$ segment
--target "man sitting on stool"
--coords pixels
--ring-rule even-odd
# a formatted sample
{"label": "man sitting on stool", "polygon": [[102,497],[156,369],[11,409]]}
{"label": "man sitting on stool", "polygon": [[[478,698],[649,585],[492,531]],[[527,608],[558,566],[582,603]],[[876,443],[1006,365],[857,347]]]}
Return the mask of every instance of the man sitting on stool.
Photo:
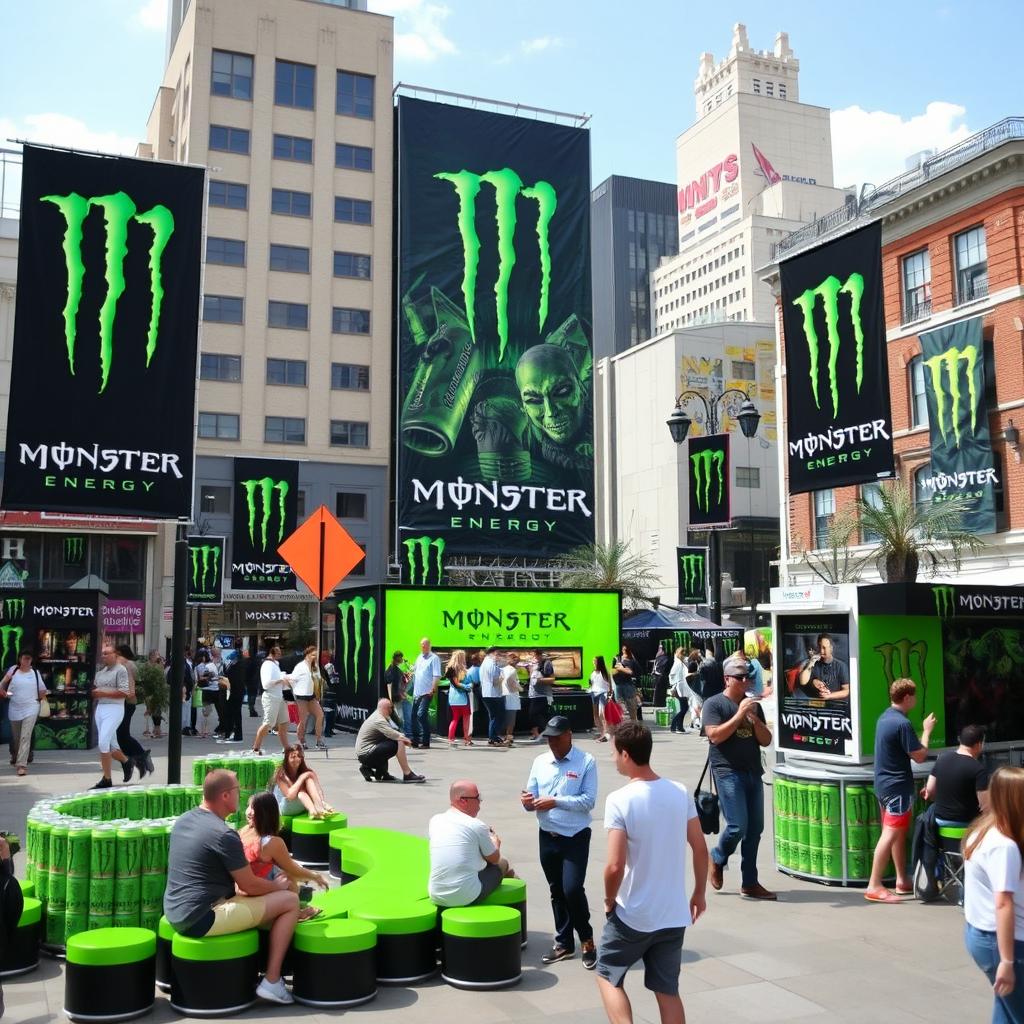
{"label": "man sitting on stool", "polygon": [[921,796],[935,801],[935,816],[938,824],[968,824],[987,808],[989,773],[980,760],[985,738],[985,727],[969,723],[960,730],[958,749],[940,754],[933,767]]}
{"label": "man sitting on stool", "polygon": [[387,771],[388,761],[392,758],[396,758],[403,772],[403,783],[423,783],[425,777],[411,771],[405,749],[413,743],[392,725],[393,704],[389,698],[383,698],[378,702],[377,709],[363,723],[357,735],[355,747],[360,766],[359,772],[367,782],[383,782],[398,781]]}

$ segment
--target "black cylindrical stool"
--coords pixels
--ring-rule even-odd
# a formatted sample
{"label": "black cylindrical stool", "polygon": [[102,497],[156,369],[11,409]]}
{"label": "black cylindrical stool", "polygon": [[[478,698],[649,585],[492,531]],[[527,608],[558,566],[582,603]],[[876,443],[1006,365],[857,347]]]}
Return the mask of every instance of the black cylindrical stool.
{"label": "black cylindrical stool", "polygon": [[171,987],[171,971],[172,941],[176,933],[173,927],[165,916],[161,916],[158,923],[156,947],[156,960],[155,969],[156,985],[161,991],[169,992]]}
{"label": "black cylindrical stool", "polygon": [[172,941],[171,976],[171,1006],[179,1012],[195,1017],[211,1017],[235,1014],[253,1005],[258,978],[258,961],[259,939],[255,928],[239,933],[195,939],[175,934]]}
{"label": "black cylindrical stool", "polygon": [[376,966],[377,927],[372,922],[353,919],[328,919],[305,922],[297,926],[293,941],[293,978],[292,993],[297,1002],[316,1007],[351,1007],[371,1000],[377,993]]}
{"label": "black cylindrical stool", "polygon": [[527,925],[526,884],[524,880],[517,878],[507,878],[502,880],[498,888],[481,901],[481,905],[490,906],[508,906],[519,911],[521,918],[521,947],[525,948],[527,944]]}
{"label": "black cylindrical stool", "polygon": [[519,912],[511,907],[479,905],[461,908],[450,908],[442,911],[442,978],[453,987],[469,989],[493,989],[514,985],[521,979],[521,928]]}
{"label": "black cylindrical stool", "polygon": [[150,1012],[155,1000],[155,968],[156,934],[149,929],[126,927],[122,928],[102,928],[75,934],[67,938],[64,1014],[73,1021],[94,1022],[126,1021]]}
{"label": "black cylindrical stool", "polygon": [[329,836],[332,831],[347,827],[347,817],[343,814],[335,813],[320,819],[304,816],[295,817],[292,821],[292,834],[291,855],[297,862],[306,867],[317,870],[327,869],[329,865]]}
{"label": "black cylindrical stool", "polygon": [[342,852],[343,842],[343,833],[339,830],[333,830],[328,837],[328,870],[330,875],[337,879],[343,879],[343,856]]}
{"label": "black cylindrical stool", "polygon": [[388,903],[367,893],[368,906],[350,909],[348,918],[372,922],[377,927],[377,980],[383,983],[402,984],[425,980],[437,971],[436,940],[437,908],[427,900]]}
{"label": "black cylindrical stool", "polygon": [[25,897],[23,901],[23,909],[14,933],[10,938],[3,956],[0,960],[0,978],[18,975],[29,972],[37,968],[39,964],[39,949],[41,918],[41,903],[38,899]]}

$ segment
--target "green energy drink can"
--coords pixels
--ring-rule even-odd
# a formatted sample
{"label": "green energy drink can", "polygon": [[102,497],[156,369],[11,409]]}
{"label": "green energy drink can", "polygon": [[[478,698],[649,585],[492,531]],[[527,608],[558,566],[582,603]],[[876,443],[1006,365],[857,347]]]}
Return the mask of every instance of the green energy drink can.
{"label": "green energy drink can", "polygon": [[113,906],[113,915],[115,919],[115,927],[117,918],[125,919],[129,918],[133,919],[133,924],[128,926],[137,926],[141,909],[141,875],[134,876],[118,877],[114,883]]}
{"label": "green energy drink can", "polygon": [[89,917],[87,908],[85,912],[73,911],[69,907],[65,914],[65,946],[68,939],[74,935],[89,930]]}
{"label": "green energy drink can", "polygon": [[239,776],[239,783],[243,790],[252,791],[259,788],[258,777],[258,773],[256,770],[256,759],[247,757],[240,760],[238,772]]}
{"label": "green energy drink can", "polygon": [[152,912],[162,912],[163,897],[166,887],[166,874],[145,874],[141,876],[141,886],[140,905],[143,913]]}
{"label": "green energy drink can", "polygon": [[140,921],[141,927],[146,928],[156,933],[159,928],[159,922],[162,915],[162,910],[158,910],[149,912],[143,910],[140,916]]}
{"label": "green energy drink can", "polygon": [[146,790],[147,804],[147,818],[160,818],[165,816],[166,793],[163,787],[151,787]]}
{"label": "green energy drink can", "polygon": [[846,813],[848,830],[851,826],[863,826],[868,824],[869,818],[867,808],[867,790],[861,786],[847,786],[846,791]]}
{"label": "green energy drink can", "polygon": [[839,826],[841,822],[841,809],[839,787],[833,784],[822,784],[821,789],[821,821],[824,826]]}
{"label": "green energy drink can", "polygon": [[83,877],[88,879],[90,872],[91,850],[91,839],[92,829],[84,824],[77,824],[69,828],[68,837],[67,872],[69,877]]}
{"label": "green energy drink can", "polygon": [[165,828],[160,825],[147,825],[142,829],[143,837],[143,849],[141,870],[143,874],[162,874],[166,871],[167,863],[167,850],[168,838]]}
{"label": "green energy drink can", "polygon": [[86,876],[78,876],[68,875],[66,879],[66,896],[65,901],[66,909],[69,915],[73,914],[88,917],[90,894],[90,879]]}
{"label": "green energy drink can", "polygon": [[52,824],[47,821],[42,821],[38,823],[37,834],[35,865],[40,871],[46,870],[49,866],[50,848],[50,836],[52,829]]}
{"label": "green energy drink can", "polygon": [[146,791],[141,789],[135,789],[128,792],[125,797],[127,808],[127,812],[126,816],[129,820],[140,821],[147,817],[147,798]]}
{"label": "green energy drink can", "polygon": [[90,860],[90,876],[93,880],[98,879],[113,878],[115,874],[117,849],[117,839],[116,830],[109,826],[92,829],[91,837]]}
{"label": "green energy drink can", "polygon": [[809,822],[820,824],[821,820],[821,788],[819,784],[812,783],[807,786],[807,814]]}
{"label": "green energy drink can", "polygon": [[139,927],[140,917],[140,912],[137,907],[134,912],[121,914],[116,913],[112,915],[111,926],[115,928],[132,928]]}
{"label": "green energy drink can", "polygon": [[66,890],[67,876],[65,871],[48,870],[47,895],[47,907],[62,911],[66,909]]}
{"label": "green energy drink can", "polygon": [[63,909],[57,910],[52,907],[48,906],[45,918],[45,941],[48,946],[64,947],[66,939],[66,915]]}
{"label": "green energy drink can", "polygon": [[121,788],[114,788],[107,794],[112,803],[112,818],[118,820],[126,819],[128,816],[128,792]]}
{"label": "green energy drink can", "polygon": [[823,873],[823,857],[821,847],[812,845],[809,850],[810,870],[810,874],[821,877]]}
{"label": "green energy drink can", "polygon": [[141,876],[144,832],[142,828],[130,828],[119,828],[116,833],[116,849],[115,872],[117,878],[136,876]]}
{"label": "green energy drink can", "polygon": [[193,762],[192,771],[193,773],[192,778],[194,786],[201,786],[205,777],[206,772],[204,759],[200,758],[196,758]]}
{"label": "green energy drink can", "polygon": [[871,854],[866,850],[851,850],[848,854],[848,866],[849,878],[852,880],[867,880],[869,873]]}
{"label": "green energy drink can", "polygon": [[822,849],[822,876],[832,879],[840,879],[842,876],[842,850],[837,847],[827,847]]}
{"label": "green energy drink can", "polygon": [[812,848],[816,847],[820,848],[822,844],[823,827],[819,821],[810,821],[808,826],[809,844]]}
{"label": "green energy drink can", "polygon": [[90,930],[110,926],[114,902],[114,891],[115,881],[113,877],[101,878],[94,877],[90,879],[88,903],[89,925]]}

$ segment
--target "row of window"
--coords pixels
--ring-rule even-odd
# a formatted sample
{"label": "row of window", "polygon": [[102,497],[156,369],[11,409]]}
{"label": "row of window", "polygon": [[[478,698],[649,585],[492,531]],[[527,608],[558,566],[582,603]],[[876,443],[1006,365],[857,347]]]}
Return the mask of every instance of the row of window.
{"label": "row of window", "polygon": [[[215,96],[221,96],[251,102],[253,95],[254,58],[251,54],[214,50],[212,57],[211,92]],[[316,70],[314,66],[278,59],[275,63],[274,88],[274,105],[311,110],[315,109]],[[369,119],[374,118],[374,76],[338,70],[336,74],[335,93],[335,110],[338,115]]]}
{"label": "row of window", "polygon": [[[200,411],[198,419],[198,437],[212,440],[231,441],[240,441],[240,418],[239,414]],[[265,416],[264,443],[306,445],[306,419],[301,417]],[[329,442],[332,447],[368,447],[368,422],[331,419],[329,429]]]}
{"label": "row of window", "polygon": [[[280,215],[304,218],[312,218],[312,194],[304,191],[274,188],[271,197],[271,213]],[[211,179],[209,190],[209,206],[247,211],[248,205],[248,186],[243,183],[236,183]],[[335,196],[334,201],[334,222],[367,225],[372,224],[372,201],[344,196]]]}
{"label": "row of window", "polygon": [[[251,145],[251,134],[249,130],[230,126],[210,124],[208,149],[249,156]],[[275,133],[272,142],[272,154],[274,159],[311,164],[313,160],[313,140],[309,138]],[[371,172],[373,168],[373,148],[343,143],[335,143],[335,168]]]}
{"label": "row of window", "polygon": [[[988,296],[987,246],[984,225],[978,225],[953,236],[951,247],[954,276],[954,307]],[[924,248],[902,258],[902,323],[906,324],[929,317],[932,313],[931,294],[931,263],[929,250]]]}
{"label": "row of window", "polygon": [[[244,301],[243,297],[203,294],[203,318],[205,322],[239,325],[244,324]],[[282,329],[309,330],[309,304],[277,300],[268,300],[267,326]],[[333,307],[331,333],[370,335],[370,311],[362,309],[345,307]]]}
{"label": "row of window", "polygon": [[[656,309],[656,313],[660,314],[687,304],[727,284],[737,281],[746,274],[746,267],[740,267],[723,275],[705,285],[698,285],[695,289],[669,301]],[[664,292],[664,289],[658,289],[655,294],[659,291]]]}
{"label": "row of window", "polygon": [[[200,359],[200,379],[225,382],[241,382],[242,356],[203,352]],[[268,384],[307,387],[307,360],[267,358],[265,382]],[[341,363],[331,363],[331,390],[346,390],[369,391],[369,367],[361,364]]]}
{"label": "row of window", "polygon": [[[200,513],[204,515],[232,515],[232,488],[228,486],[203,484],[200,488]],[[358,492],[339,492],[335,496],[336,509],[335,513],[338,518],[354,520],[367,520],[367,494]],[[297,514],[300,519],[306,515],[305,500],[305,491],[300,488],[296,494]],[[110,578],[108,573],[104,578]]]}
{"label": "row of window", "polygon": [[[269,249],[269,270],[296,273],[310,273],[310,251],[308,247],[271,243]],[[246,267],[246,244],[244,240],[210,236],[207,241],[206,262],[213,264],[242,267]],[[370,255],[346,252],[335,252],[333,256],[333,276],[369,280],[372,276],[372,259]]]}

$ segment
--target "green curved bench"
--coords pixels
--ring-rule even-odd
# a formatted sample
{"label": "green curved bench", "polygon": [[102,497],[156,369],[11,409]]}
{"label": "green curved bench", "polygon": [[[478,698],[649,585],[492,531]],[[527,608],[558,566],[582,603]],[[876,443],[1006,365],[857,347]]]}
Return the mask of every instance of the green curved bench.
{"label": "green curved bench", "polygon": [[330,834],[336,830],[347,828],[347,816],[337,812],[322,818],[315,818],[308,816],[294,817],[291,822],[291,855],[299,864],[311,869],[327,869],[329,864],[329,849],[328,842]]}
{"label": "green curved bench", "polygon": [[96,929],[70,936],[66,945],[65,991],[64,1014],[73,1021],[128,1020],[151,1011],[155,1001],[155,967],[156,935],[152,930],[133,927]]}
{"label": "green curved bench", "polygon": [[437,969],[437,908],[427,899],[417,900],[379,896],[359,902],[348,910],[348,919],[369,922],[376,926],[378,955],[377,960],[377,981],[390,984],[408,984],[423,980],[433,975]]}

